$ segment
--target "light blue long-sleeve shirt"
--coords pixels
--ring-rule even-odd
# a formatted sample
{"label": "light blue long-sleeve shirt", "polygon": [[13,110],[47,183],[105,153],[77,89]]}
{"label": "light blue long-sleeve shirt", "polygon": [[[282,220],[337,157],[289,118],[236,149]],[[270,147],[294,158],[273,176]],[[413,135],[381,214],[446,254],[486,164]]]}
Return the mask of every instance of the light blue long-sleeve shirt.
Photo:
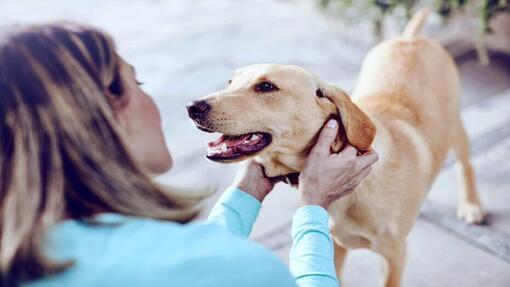
{"label": "light blue long-sleeve shirt", "polygon": [[290,270],[271,252],[258,244],[245,239],[250,233],[259,212],[261,204],[257,199],[238,189],[229,188],[215,205],[206,223],[196,223],[184,225],[170,222],[112,214],[100,214],[96,218],[100,225],[74,220],[67,220],[57,225],[49,232],[46,247],[48,255],[55,260],[74,260],[74,265],[62,273],[24,284],[27,287],[39,287],[146,286],[157,287],[161,286],[182,287],[266,287],[270,286],[337,287],[338,283],[335,274],[333,259],[333,244],[329,232],[327,211],[318,206],[305,206],[298,209],[293,218],[292,231],[293,244],[290,257]]}

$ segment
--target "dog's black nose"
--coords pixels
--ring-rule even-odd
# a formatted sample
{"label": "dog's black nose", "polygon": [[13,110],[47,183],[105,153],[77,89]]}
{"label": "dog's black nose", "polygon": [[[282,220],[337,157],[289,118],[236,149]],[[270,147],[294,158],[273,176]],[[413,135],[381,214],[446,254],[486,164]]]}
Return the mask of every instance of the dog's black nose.
{"label": "dog's black nose", "polygon": [[211,110],[211,106],[206,102],[208,101],[200,100],[198,101],[194,101],[188,104],[187,107],[189,117],[193,119],[204,119],[207,115],[210,110]]}

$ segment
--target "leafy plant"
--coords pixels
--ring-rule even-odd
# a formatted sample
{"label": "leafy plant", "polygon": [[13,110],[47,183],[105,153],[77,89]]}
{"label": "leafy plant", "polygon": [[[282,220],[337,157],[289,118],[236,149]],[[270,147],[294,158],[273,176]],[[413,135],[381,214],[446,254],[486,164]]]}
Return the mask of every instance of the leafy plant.
{"label": "leafy plant", "polygon": [[484,64],[488,64],[488,57],[485,45],[485,35],[491,32],[490,22],[493,17],[501,12],[510,11],[510,0],[318,0],[321,7],[329,10],[333,10],[341,17],[347,20],[366,19],[367,15],[373,22],[375,35],[378,39],[382,39],[383,24],[384,18],[390,15],[395,16],[403,16],[409,19],[417,5],[424,5],[434,7],[443,18],[447,19],[458,13],[462,13],[467,5],[475,5],[479,15],[478,23],[478,32],[475,38],[475,42],[480,60]]}

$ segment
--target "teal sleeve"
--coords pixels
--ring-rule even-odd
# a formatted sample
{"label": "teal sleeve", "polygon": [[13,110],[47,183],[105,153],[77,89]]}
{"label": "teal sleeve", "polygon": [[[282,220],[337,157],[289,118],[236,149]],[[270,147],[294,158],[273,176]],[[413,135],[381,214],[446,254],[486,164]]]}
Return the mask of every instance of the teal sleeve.
{"label": "teal sleeve", "polygon": [[313,287],[317,286],[326,287],[338,287],[339,285],[335,272],[333,243],[329,228],[329,217],[327,211],[320,206],[309,205],[300,208],[294,215],[292,225],[292,235],[293,245],[290,254],[289,266],[291,272],[296,279],[296,283],[301,287]]}
{"label": "teal sleeve", "polygon": [[[292,229],[292,234],[293,244],[290,256],[290,270],[295,279],[299,287],[313,287],[317,286],[326,287],[338,287],[338,281],[335,274],[333,247],[333,243],[329,229],[329,218],[327,212],[322,207],[316,206],[306,206],[299,209],[295,214],[293,218]],[[224,192],[213,208],[207,221],[210,224],[216,224],[221,226],[233,234],[244,237],[248,237],[260,210],[261,204],[256,198],[236,188],[231,187]]]}
{"label": "teal sleeve", "polygon": [[221,226],[231,233],[243,237],[248,237],[251,232],[254,223],[259,213],[262,204],[254,197],[239,189],[230,186],[222,195],[211,211],[207,223],[216,224]]}

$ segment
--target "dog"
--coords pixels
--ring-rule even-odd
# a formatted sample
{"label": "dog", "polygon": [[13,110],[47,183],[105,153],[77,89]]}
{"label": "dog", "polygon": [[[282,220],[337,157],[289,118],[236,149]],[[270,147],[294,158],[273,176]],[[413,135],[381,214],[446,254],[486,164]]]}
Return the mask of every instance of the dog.
{"label": "dog", "polygon": [[362,152],[374,148],[379,154],[379,161],[373,166],[370,175],[362,181],[353,193],[333,203],[328,210],[335,247],[335,262],[339,279],[347,249],[369,248],[383,257],[383,286],[400,286],[406,258],[406,238],[415,221],[424,198],[441,169],[450,150],[455,154],[460,182],[458,208],[458,216],[469,223],[480,223],[484,215],[476,188],[474,172],[470,160],[470,147],[459,113],[460,88],[458,71],[452,57],[437,41],[416,35],[429,13],[425,9],[413,17],[400,37],[379,44],[370,51],[363,62],[360,76],[351,98],[341,89],[325,83],[313,74],[300,67],[287,65],[257,64],[237,70],[227,88],[187,105],[189,115],[199,129],[208,132],[219,132],[223,136],[207,145],[207,157],[211,160],[224,163],[241,161],[250,158],[262,165],[267,176],[275,178],[283,177],[294,184],[318,135],[325,122],[332,117],[339,120],[341,128],[332,150],[338,153],[347,142]]}

